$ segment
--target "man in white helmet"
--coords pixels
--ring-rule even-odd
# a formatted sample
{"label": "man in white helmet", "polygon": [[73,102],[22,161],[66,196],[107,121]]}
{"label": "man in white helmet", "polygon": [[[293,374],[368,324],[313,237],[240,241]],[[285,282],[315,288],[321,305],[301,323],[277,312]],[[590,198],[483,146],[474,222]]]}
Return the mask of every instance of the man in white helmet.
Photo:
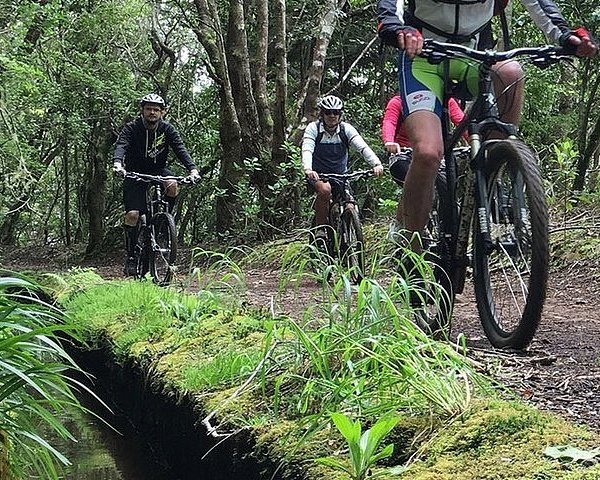
{"label": "man in white helmet", "polygon": [[[382,175],[383,169],[381,162],[377,156],[351,124],[341,121],[343,110],[343,101],[332,94],[319,99],[318,105],[320,112],[319,119],[309,124],[304,133],[302,144],[302,164],[310,187],[316,192],[317,196],[314,206],[315,212],[316,226],[326,225],[328,220],[328,209],[331,196],[331,183],[320,181],[318,173],[332,173],[343,174],[348,172],[348,147],[351,146],[358,151],[373,168],[374,174],[378,176]],[[323,234],[322,230],[318,230],[317,235]]]}
{"label": "man in white helmet", "polygon": [[[163,176],[173,176],[172,172],[167,168],[168,152],[170,146],[178,159],[194,177],[199,177],[198,171],[187,150],[179,134],[171,124],[163,120],[166,106],[164,98],[151,92],[140,99],[140,117],[124,126],[118,137],[113,157],[113,171],[117,174],[123,174],[127,171]],[[136,227],[141,212],[145,212],[147,183],[125,178],[123,184],[123,196],[125,209],[124,224],[127,258],[124,273],[129,276],[135,275],[136,268],[134,255],[137,231]],[[171,181],[165,183],[165,196],[169,206],[169,211],[173,209],[178,192],[177,182]]]}

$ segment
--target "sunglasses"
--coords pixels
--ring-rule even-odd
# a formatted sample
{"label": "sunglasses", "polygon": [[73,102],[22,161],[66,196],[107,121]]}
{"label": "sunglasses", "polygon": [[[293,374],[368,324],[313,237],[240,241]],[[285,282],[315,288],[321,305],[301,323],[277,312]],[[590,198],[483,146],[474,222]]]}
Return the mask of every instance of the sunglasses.
{"label": "sunglasses", "polygon": [[342,111],[340,110],[333,110],[327,109],[323,111],[324,115],[341,115]]}

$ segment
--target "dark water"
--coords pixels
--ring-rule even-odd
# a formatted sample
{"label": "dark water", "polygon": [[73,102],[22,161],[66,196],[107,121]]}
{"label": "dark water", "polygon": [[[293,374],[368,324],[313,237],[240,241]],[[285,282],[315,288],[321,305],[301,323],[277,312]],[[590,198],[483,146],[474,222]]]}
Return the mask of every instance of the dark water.
{"label": "dark water", "polygon": [[[135,431],[127,422],[125,418],[111,414],[104,409],[101,416],[112,425],[112,429],[95,416],[77,411],[67,412],[62,420],[64,424],[77,440],[77,443],[67,440],[55,439],[51,442],[71,461],[73,465],[64,468],[64,474],[62,478],[70,480],[174,480],[167,466],[160,463],[147,443]],[[98,412],[103,409],[93,408]]]}

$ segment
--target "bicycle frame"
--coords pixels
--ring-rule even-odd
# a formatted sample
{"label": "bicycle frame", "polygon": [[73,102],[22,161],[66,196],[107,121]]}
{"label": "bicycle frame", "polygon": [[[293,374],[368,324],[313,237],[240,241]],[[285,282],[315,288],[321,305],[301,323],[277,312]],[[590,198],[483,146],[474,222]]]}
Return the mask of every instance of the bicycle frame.
{"label": "bicycle frame", "polygon": [[140,278],[144,276],[146,272],[150,271],[156,283],[163,285],[169,283],[171,276],[172,263],[175,261],[177,248],[175,223],[173,217],[168,210],[168,203],[163,197],[164,182],[173,181],[184,183],[194,183],[190,177],[165,177],[129,172],[124,177],[149,183],[146,193],[146,211],[141,213],[138,225],[138,242],[136,246],[137,272],[136,276]]}
{"label": "bicycle frame", "polygon": [[[554,47],[516,49],[506,52],[479,52],[467,47],[460,47],[461,51],[474,57],[479,62],[478,69],[479,74],[478,93],[471,108],[459,125],[451,132],[448,108],[448,102],[452,93],[449,80],[449,59],[452,55],[445,56],[444,47],[451,47],[454,56],[459,56],[456,52],[459,48],[454,45],[430,41],[426,41],[424,51],[431,63],[444,62],[445,86],[442,119],[442,132],[444,143],[444,155],[446,167],[447,191],[446,201],[451,205],[451,224],[455,230],[446,233],[446,240],[453,254],[452,263],[456,266],[452,280],[456,293],[462,293],[464,286],[465,274],[468,263],[467,252],[474,215],[477,211],[480,232],[487,252],[491,251],[495,246],[490,236],[488,218],[489,212],[485,203],[488,193],[484,168],[486,151],[495,140],[486,140],[490,131],[499,131],[508,139],[517,139],[517,126],[500,120],[498,112],[491,73],[499,57],[504,61],[522,54],[540,54],[546,52],[552,53],[556,56],[552,59],[536,58],[538,66],[544,67],[563,57],[563,51]],[[469,165],[457,165],[454,151],[465,131],[469,132],[470,160]],[[463,176],[464,190],[457,196],[456,187],[459,176]]]}

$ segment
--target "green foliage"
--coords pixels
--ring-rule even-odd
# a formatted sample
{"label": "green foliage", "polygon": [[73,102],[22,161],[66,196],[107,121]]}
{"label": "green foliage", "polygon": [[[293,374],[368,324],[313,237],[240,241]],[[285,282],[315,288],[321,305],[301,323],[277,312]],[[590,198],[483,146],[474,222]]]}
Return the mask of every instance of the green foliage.
{"label": "green foliage", "polygon": [[91,393],[87,387],[68,374],[69,369],[81,371],[61,345],[61,338],[77,336],[79,329],[74,324],[66,323],[62,312],[38,299],[39,287],[23,279],[0,276],[0,463],[4,463],[8,457],[12,478],[31,478],[32,474],[50,480],[59,478],[59,464],[68,465],[69,461],[65,456],[45,439],[40,430],[42,423],[62,438],[76,441],[60,420],[59,415],[67,405],[84,411],[74,393],[82,390]]}
{"label": "green foliage", "polygon": [[600,456],[600,448],[597,448],[589,450],[584,450],[568,445],[562,445],[560,446],[556,446],[548,447],[544,450],[544,454],[550,457],[566,463],[577,462],[586,463],[597,462],[597,458]]}
{"label": "green foliage", "polygon": [[563,200],[563,205],[566,212],[572,210],[573,204],[568,201],[571,196],[571,189],[576,173],[573,166],[579,154],[577,150],[576,146],[572,140],[568,139],[554,143],[549,147],[553,150],[553,155],[547,158],[545,168],[546,181],[549,183],[550,197],[554,202]]}
{"label": "green foliage", "polygon": [[365,480],[369,475],[369,478],[377,478],[381,474],[370,475],[370,470],[375,463],[392,455],[394,448],[394,444],[389,444],[378,453],[376,453],[381,443],[398,422],[399,418],[391,417],[378,419],[373,426],[361,434],[361,426],[360,421],[353,422],[342,414],[334,412],[331,416],[337,428],[346,441],[349,449],[349,461],[345,462],[329,457],[317,459],[319,463],[340,471],[346,472],[352,480]]}

